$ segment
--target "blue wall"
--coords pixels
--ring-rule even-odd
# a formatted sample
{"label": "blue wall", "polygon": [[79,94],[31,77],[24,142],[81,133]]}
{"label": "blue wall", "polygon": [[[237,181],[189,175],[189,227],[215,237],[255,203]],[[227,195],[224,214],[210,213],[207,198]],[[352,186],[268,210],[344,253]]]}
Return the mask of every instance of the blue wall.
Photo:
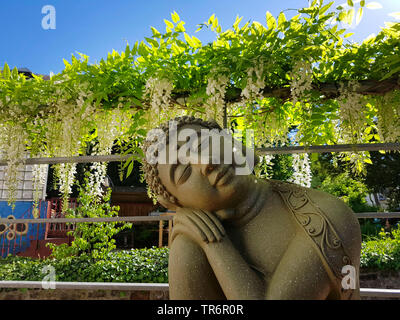
{"label": "blue wall", "polygon": [[[40,240],[45,238],[45,231],[46,225],[45,223],[20,225],[16,228],[9,224],[0,223],[0,253],[2,257],[6,257],[9,254],[16,254],[25,251],[30,245],[30,240]],[[0,218],[6,218],[11,215],[16,219],[33,219],[32,211],[33,207],[33,202],[27,201],[16,201],[14,211],[7,203],[7,201],[0,201]],[[43,201],[40,205],[40,218],[46,218],[47,208],[47,202]]]}

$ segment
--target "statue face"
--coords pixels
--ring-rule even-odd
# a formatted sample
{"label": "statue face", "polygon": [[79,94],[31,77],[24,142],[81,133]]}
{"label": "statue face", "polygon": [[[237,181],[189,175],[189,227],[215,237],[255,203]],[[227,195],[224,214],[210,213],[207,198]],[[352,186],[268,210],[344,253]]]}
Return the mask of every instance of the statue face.
{"label": "statue face", "polygon": [[[196,150],[201,150],[203,151],[189,155],[186,159],[178,158],[177,163],[169,163],[168,151],[171,148],[169,144],[166,149],[167,157],[166,163],[157,165],[160,180],[167,190],[178,199],[180,205],[184,207],[201,209],[211,211],[216,211],[230,208],[234,208],[246,193],[246,187],[247,177],[242,175],[236,175],[235,170],[235,163],[223,163],[227,153],[224,149],[223,135],[220,135],[220,147],[215,149],[220,153],[213,151],[213,141],[210,137],[208,145],[204,143],[204,139],[195,139],[188,141],[178,141],[177,146],[178,152],[190,145],[190,141],[192,141],[191,147]],[[194,129],[198,134],[199,138],[202,127],[198,125],[189,125],[179,129],[178,137],[182,130],[186,128]],[[220,164],[216,164],[218,157]],[[233,147],[230,152],[234,153]]]}

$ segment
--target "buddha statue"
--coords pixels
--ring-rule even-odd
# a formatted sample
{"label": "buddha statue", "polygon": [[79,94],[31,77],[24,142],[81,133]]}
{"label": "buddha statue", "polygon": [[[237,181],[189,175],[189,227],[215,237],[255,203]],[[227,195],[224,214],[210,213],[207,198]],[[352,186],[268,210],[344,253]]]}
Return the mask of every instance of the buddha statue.
{"label": "buddha statue", "polygon": [[[200,161],[192,156],[184,161],[178,157],[178,161],[170,161],[171,147],[169,122],[158,127],[159,132],[164,133],[163,139],[156,138],[158,145],[163,144],[166,157],[164,162],[149,160],[153,156],[159,156],[159,149],[154,149],[154,137],[147,140],[144,146],[146,158],[142,164],[148,186],[163,206],[176,212],[169,255],[169,277],[170,299],[200,299],[213,300],[236,299],[240,300],[281,299],[359,299],[359,283],[358,276],[360,260],[361,242],[360,226],[352,210],[342,201],[326,193],[287,182],[257,178],[252,174],[235,174],[236,164],[215,161],[215,154],[206,154],[210,161]],[[178,134],[185,128],[199,133],[202,129],[213,130],[222,130],[216,123],[187,116],[174,119]],[[353,285],[347,285],[346,275],[342,270],[353,270]],[[182,141],[178,139],[175,151],[179,151],[190,139]],[[195,144],[193,151],[201,146]],[[203,143],[198,139],[197,144]]]}

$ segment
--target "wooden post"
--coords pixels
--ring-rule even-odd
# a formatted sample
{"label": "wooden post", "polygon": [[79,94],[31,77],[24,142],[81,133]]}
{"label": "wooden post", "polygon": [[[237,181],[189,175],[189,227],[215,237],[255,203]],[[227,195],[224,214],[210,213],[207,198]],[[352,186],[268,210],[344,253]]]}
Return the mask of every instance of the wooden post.
{"label": "wooden post", "polygon": [[173,224],[172,225],[173,220],[169,220],[168,223],[168,247],[170,247],[171,241],[172,232],[172,228]]}
{"label": "wooden post", "polygon": [[226,129],[228,125],[227,114],[227,108],[226,103],[223,108],[223,128]]}
{"label": "wooden post", "polygon": [[159,248],[161,248],[163,244],[163,222],[161,219],[159,222]]}

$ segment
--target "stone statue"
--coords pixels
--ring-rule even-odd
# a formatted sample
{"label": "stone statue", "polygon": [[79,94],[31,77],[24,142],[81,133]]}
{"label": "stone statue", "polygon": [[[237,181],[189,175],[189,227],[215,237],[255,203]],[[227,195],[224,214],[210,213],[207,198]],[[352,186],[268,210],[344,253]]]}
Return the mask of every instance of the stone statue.
{"label": "stone statue", "polygon": [[[286,182],[258,179],[253,175],[235,175],[235,164],[218,164],[190,161],[185,164],[178,162],[154,162],[144,160],[144,170],[147,183],[161,204],[167,208],[176,211],[169,260],[170,299],[359,299],[359,283],[358,276],[360,260],[361,242],[360,226],[352,210],[340,200],[326,193]],[[216,123],[187,116],[175,119],[178,131],[189,127],[197,132],[203,129],[221,129]],[[168,122],[159,128],[165,135],[166,152],[170,147]],[[150,138],[143,147],[148,156],[152,143]],[[178,140],[178,149],[184,144]],[[158,150],[153,155],[158,156]]]}

